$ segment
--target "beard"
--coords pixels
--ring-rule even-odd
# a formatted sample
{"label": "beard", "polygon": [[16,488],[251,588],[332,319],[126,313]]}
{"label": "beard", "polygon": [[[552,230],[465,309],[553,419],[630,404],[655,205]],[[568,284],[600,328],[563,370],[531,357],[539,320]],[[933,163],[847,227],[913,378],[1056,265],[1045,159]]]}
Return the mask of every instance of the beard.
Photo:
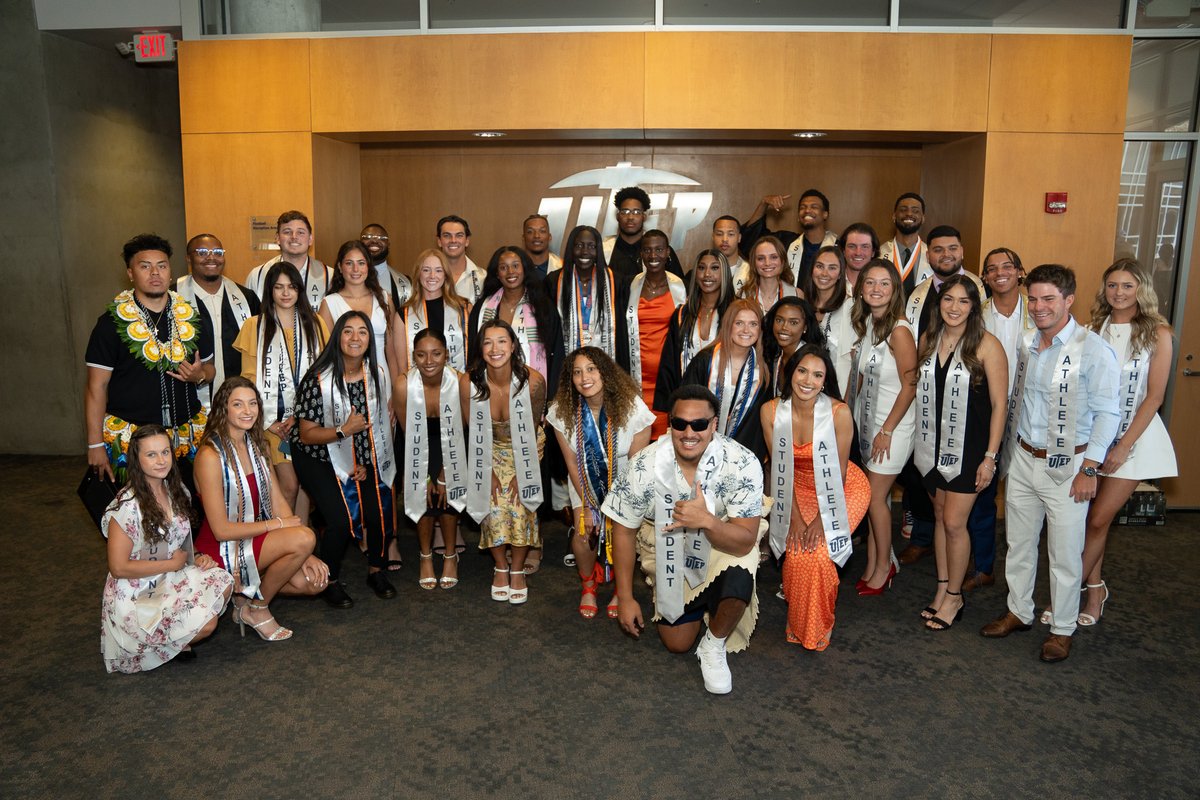
{"label": "beard", "polygon": [[908,236],[916,233],[921,229],[922,225],[921,223],[906,224],[899,222],[895,222],[894,224],[897,231],[903,235]]}
{"label": "beard", "polygon": [[936,274],[944,279],[951,277],[959,273],[962,269],[962,262],[959,262],[954,265],[949,272],[945,271],[942,264],[940,262],[937,264],[931,264],[931,267]]}
{"label": "beard", "polygon": [[369,257],[373,266],[377,266],[387,261],[389,253],[389,248],[385,246],[376,254]]}

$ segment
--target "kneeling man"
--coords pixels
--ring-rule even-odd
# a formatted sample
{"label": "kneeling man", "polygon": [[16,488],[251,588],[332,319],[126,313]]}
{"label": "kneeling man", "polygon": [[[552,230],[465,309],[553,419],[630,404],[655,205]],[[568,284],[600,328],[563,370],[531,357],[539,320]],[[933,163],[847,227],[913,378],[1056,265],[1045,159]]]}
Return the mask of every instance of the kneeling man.
{"label": "kneeling man", "polygon": [[752,451],[715,431],[720,402],[705,386],[680,386],[670,400],[670,434],[638,452],[612,486],[601,509],[613,522],[614,561],[621,628],[636,638],[644,628],[641,609],[633,595],[635,556],[640,557],[647,582],[654,587],[655,620],[661,640],[670,652],[688,652],[698,636],[703,619],[709,627],[696,649],[706,689],[715,695],[731,692],[732,680],[726,661],[726,649],[736,652],[746,648],[757,618],[755,576],[759,562],[758,543],[763,507],[763,472]]}

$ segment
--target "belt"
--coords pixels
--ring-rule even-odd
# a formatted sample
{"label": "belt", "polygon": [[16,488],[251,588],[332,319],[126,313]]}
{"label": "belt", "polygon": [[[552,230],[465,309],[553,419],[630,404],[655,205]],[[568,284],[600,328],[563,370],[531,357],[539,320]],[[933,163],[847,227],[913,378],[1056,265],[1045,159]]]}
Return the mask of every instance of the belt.
{"label": "belt", "polygon": [[[1018,443],[1022,449],[1031,454],[1036,459],[1045,459],[1047,456],[1047,448],[1035,448],[1018,435]],[[1074,448],[1074,454],[1080,454],[1086,451],[1088,445],[1084,444]]]}

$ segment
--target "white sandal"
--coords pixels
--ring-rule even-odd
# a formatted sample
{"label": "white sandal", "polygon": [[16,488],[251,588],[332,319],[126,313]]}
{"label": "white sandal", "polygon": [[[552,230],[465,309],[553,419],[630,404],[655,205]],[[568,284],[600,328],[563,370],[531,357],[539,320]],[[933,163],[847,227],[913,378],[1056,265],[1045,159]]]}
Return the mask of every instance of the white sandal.
{"label": "white sandal", "polygon": [[[510,587],[507,585],[501,587],[493,585],[491,587],[491,599],[501,602],[509,601],[510,596]],[[494,574],[509,574],[509,570],[493,567]]]}
{"label": "white sandal", "polygon": [[[421,589],[428,590],[433,590],[438,584],[438,579],[435,577],[429,577],[427,578],[421,578],[417,581]],[[420,558],[422,561],[433,558],[433,553],[432,551],[428,553],[419,553]]]}
{"label": "white sandal", "polygon": [[1105,592],[1104,600],[1102,600],[1099,612],[1095,617],[1085,612],[1079,614],[1077,618],[1077,625],[1085,627],[1090,627],[1095,625],[1102,619],[1106,602],[1110,599],[1111,593],[1103,580],[1098,584],[1087,584],[1088,589],[1095,589],[1104,588]]}
{"label": "white sandal", "polygon": [[[438,583],[441,589],[448,590],[453,588],[458,585],[459,581],[458,577],[442,575]],[[446,555],[444,551],[442,555],[444,562],[459,558],[457,551],[450,555]],[[445,562],[443,568],[445,570]]]}

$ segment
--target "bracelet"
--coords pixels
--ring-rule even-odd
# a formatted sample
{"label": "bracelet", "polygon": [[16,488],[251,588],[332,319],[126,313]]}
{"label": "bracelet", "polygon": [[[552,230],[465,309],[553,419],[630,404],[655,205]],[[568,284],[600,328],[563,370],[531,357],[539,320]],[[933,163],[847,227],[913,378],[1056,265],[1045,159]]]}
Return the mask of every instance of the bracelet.
{"label": "bracelet", "polygon": [[276,521],[279,523],[277,528],[275,529],[277,530],[281,529],[283,527],[282,520],[280,517],[275,517]]}
{"label": "bracelet", "polygon": [[890,431],[884,430],[880,430],[877,435],[881,435],[890,437],[893,433]]}
{"label": "bracelet", "polygon": [[991,458],[994,462],[997,458],[997,452],[991,451],[985,451],[984,456],[986,458]]}
{"label": "bracelet", "polygon": [[105,447],[105,443],[101,442],[101,443],[92,444],[88,444],[87,447],[89,449],[97,449]]}

